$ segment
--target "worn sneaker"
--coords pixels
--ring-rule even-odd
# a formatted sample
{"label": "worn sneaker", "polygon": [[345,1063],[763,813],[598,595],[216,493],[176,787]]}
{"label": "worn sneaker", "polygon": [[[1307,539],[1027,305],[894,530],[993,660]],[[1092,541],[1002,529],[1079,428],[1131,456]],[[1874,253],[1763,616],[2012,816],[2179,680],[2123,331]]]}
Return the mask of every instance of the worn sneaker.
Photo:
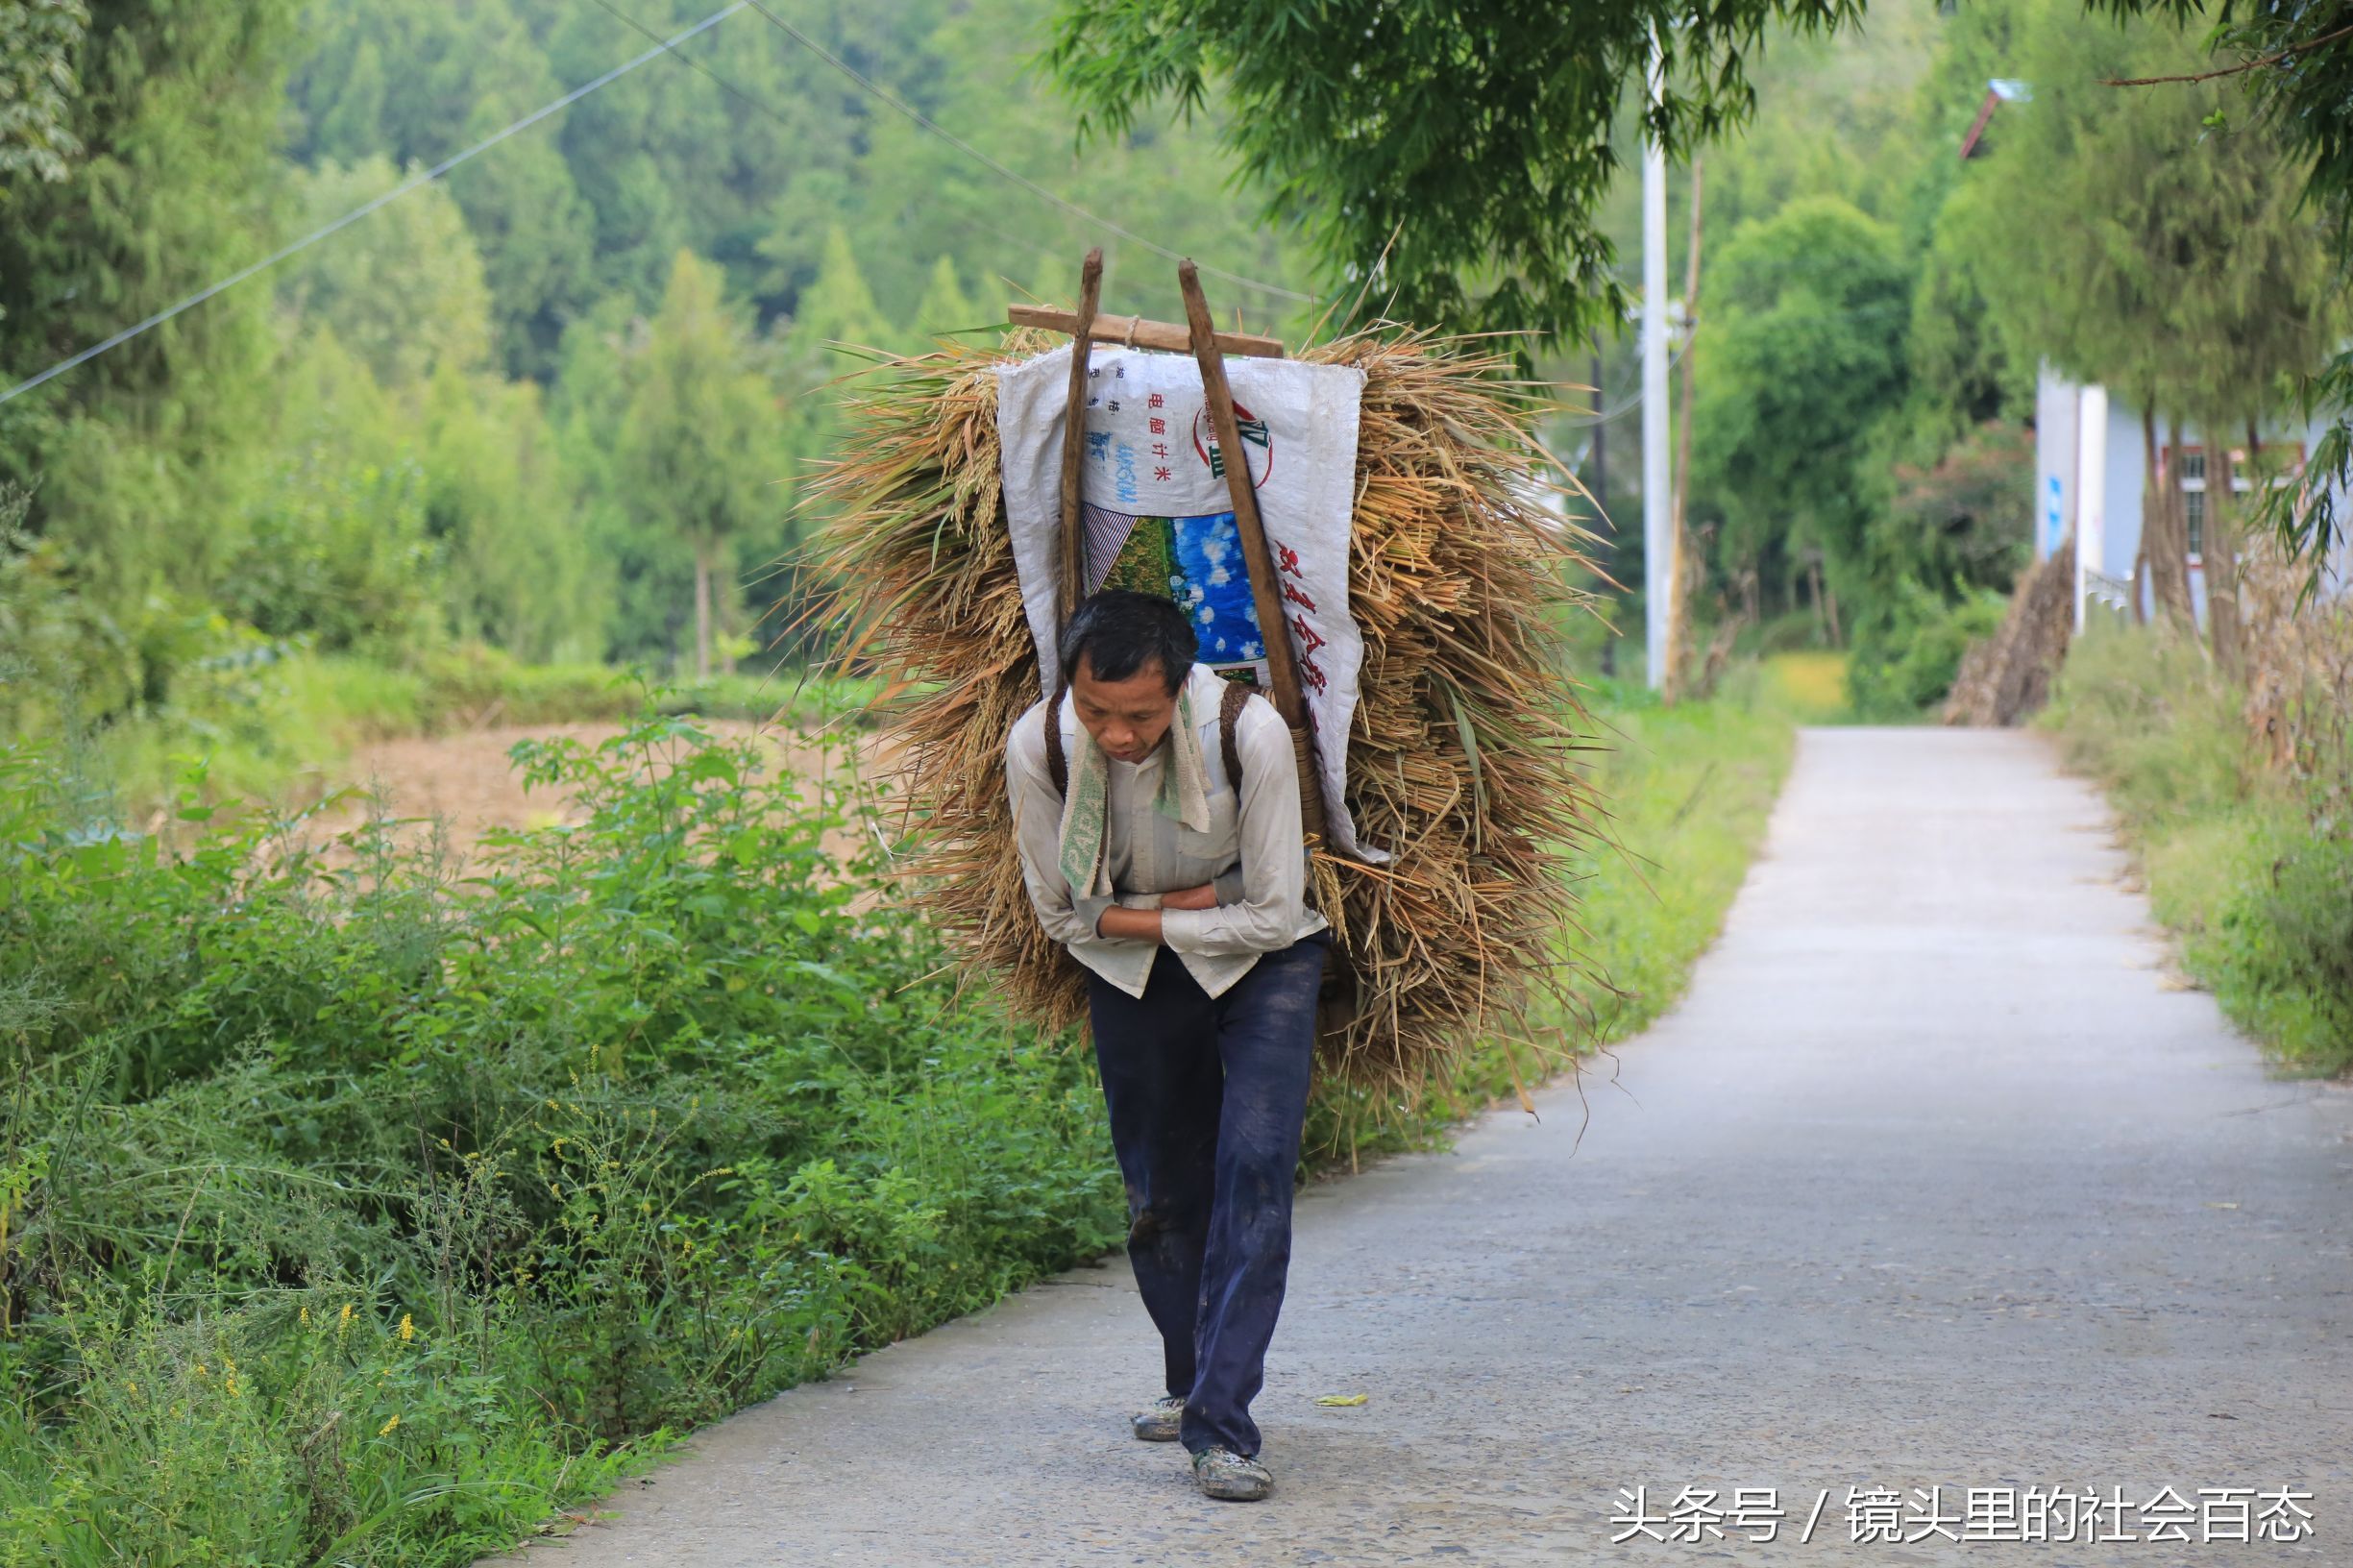
{"label": "worn sneaker", "polygon": [[1222,1447],[1215,1447],[1196,1453],[1191,1459],[1197,1486],[1203,1494],[1213,1499],[1237,1501],[1261,1501],[1272,1490],[1272,1477],[1265,1465]]}
{"label": "worn sneaker", "polygon": [[1165,1395],[1134,1416],[1132,1424],[1136,1437],[1147,1441],[1175,1441],[1180,1433],[1181,1419],[1187,1401],[1181,1396]]}

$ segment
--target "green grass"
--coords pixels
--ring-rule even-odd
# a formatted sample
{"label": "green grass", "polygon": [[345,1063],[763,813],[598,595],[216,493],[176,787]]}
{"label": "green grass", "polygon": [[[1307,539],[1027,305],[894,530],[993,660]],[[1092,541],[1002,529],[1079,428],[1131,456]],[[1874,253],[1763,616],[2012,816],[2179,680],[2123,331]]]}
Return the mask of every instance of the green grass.
{"label": "green grass", "polygon": [[2179,937],[2182,967],[2287,1072],[2338,1075],[2353,1069],[2353,843],[2318,781],[2302,781],[2270,772],[2249,751],[2241,716],[2242,693],[2194,644],[2157,629],[2126,627],[2100,616],[2073,645],[2040,725],[2054,734],[2071,765],[2102,783],[2146,878],[2153,914]]}
{"label": "green grass", "polygon": [[[186,788],[168,802],[182,846],[110,831],[106,800],[57,748],[0,748],[0,1564],[457,1564],[505,1546],[667,1451],[683,1431],[1115,1246],[1126,1213],[1090,1061],[970,1001],[951,1009],[943,955],[919,921],[863,919],[854,901],[889,885],[879,857],[842,867],[821,846],[871,807],[846,789],[763,774],[760,750],[649,712],[608,745],[527,745],[518,765],[582,801],[590,822],[493,837],[498,859],[455,884],[433,855],[359,827],[333,863],[272,854],[274,823]],[[1617,845],[1585,855],[1581,957],[1618,989],[1596,993],[1587,1044],[1625,1038],[1674,1003],[1739,884],[1790,756],[1793,713],[1775,683],[1742,666],[1713,700],[1665,709],[1636,688],[1595,694],[1615,747],[1600,764]],[[1457,1085],[1406,1112],[1326,1090],[1310,1133],[1320,1164],[1436,1140],[1511,1084],[1515,1063],[1501,1045],[1475,1054]],[[287,674],[287,711],[429,726],[450,702],[408,675],[328,666]]]}

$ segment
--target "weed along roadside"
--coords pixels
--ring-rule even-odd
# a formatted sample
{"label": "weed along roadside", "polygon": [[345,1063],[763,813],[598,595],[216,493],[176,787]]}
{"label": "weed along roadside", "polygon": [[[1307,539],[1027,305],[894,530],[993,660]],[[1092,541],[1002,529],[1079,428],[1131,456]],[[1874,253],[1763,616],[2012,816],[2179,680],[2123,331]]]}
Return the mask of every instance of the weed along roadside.
{"label": "weed along roadside", "polygon": [[[169,1558],[204,1538],[221,1560],[460,1563],[511,1545],[653,1458],[693,1427],[1116,1246],[1125,1210],[1087,1055],[1016,1031],[969,992],[960,1002],[922,924],[854,914],[889,878],[879,850],[845,859],[829,843],[873,844],[878,802],[831,771],[821,783],[772,772],[760,747],[653,713],[599,745],[555,741],[523,748],[522,768],[577,800],[580,821],[488,833],[468,880],[453,882],[425,849],[358,823],[337,857],[258,854],[265,818],[188,800],[181,849],[108,830],[56,752],[18,745],[0,761],[0,839],[12,858],[0,911],[0,1024],[15,1046],[1,1163],[12,1404],[0,1433],[0,1559],[71,1564]],[[1735,890],[1790,751],[1789,721],[1753,677],[1736,676],[1716,700],[1666,709],[1609,688],[1594,711],[1621,734],[1602,780],[1630,855],[1586,870],[1586,942],[1630,995],[1603,1012],[1601,1039],[1626,1034],[1668,1001]],[[1328,1094],[1312,1112],[1309,1163],[1325,1171],[1442,1139],[1453,1119],[1510,1089],[1514,1065],[1500,1045],[1411,1110]]]}
{"label": "weed along roadside", "polygon": [[2227,1017],[2261,1042],[2283,1072],[2338,1076],[2353,1068],[2353,843],[2348,842],[2344,802],[2353,766],[2345,723],[2345,672],[2353,667],[2353,613],[2341,604],[2317,606],[2299,620],[2302,637],[2251,637],[2253,679],[2233,678],[2191,639],[2162,626],[2129,627],[2098,614],[2070,649],[2040,724],[2054,736],[2067,761],[2104,786],[2159,920],[2176,934],[2185,980],[2212,992]]}

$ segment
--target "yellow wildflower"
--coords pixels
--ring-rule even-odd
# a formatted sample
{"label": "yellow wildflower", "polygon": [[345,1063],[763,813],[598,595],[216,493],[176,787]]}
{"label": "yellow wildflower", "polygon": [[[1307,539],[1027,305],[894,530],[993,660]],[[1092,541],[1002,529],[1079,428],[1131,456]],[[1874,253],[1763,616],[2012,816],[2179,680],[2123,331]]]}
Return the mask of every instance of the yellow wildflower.
{"label": "yellow wildflower", "polygon": [[306,1305],[300,1309],[298,1315],[298,1323],[306,1327],[309,1322],[309,1313]]}
{"label": "yellow wildflower", "polygon": [[404,1342],[412,1341],[415,1333],[411,1315],[404,1312],[400,1322],[398,1332],[400,1339]]}
{"label": "yellow wildflower", "polygon": [[400,1416],[396,1412],[380,1428],[379,1436],[386,1436],[400,1425]]}

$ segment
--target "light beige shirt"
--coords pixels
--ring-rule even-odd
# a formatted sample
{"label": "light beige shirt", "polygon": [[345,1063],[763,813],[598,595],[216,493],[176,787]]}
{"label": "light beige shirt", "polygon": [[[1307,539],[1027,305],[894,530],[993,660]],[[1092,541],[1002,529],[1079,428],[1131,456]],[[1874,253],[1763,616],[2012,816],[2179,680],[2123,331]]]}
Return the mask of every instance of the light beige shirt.
{"label": "light beige shirt", "polygon": [[[1222,759],[1219,710],[1225,681],[1207,666],[1195,662],[1189,676],[1207,778],[1210,829],[1200,833],[1158,812],[1154,805],[1168,749],[1166,741],[1140,764],[1108,759],[1105,861],[1115,894],[1074,898],[1058,864],[1062,800],[1046,770],[1043,699],[1024,711],[1008,735],[1006,776],[1027,891],[1044,930],[1089,968],[1132,996],[1143,995],[1157,949],[1150,942],[1098,937],[1094,928],[1103,910],[1113,904],[1158,909],[1161,894],[1208,883],[1216,887],[1218,907],[1202,910],[1161,909],[1163,938],[1208,994],[1220,995],[1252,968],[1261,952],[1279,951],[1329,923],[1305,904],[1307,861],[1294,754],[1288,731],[1272,703],[1260,697],[1246,703],[1235,725],[1243,782],[1238,802]],[[1065,761],[1074,767],[1081,735],[1072,700],[1066,696],[1060,713]]]}

